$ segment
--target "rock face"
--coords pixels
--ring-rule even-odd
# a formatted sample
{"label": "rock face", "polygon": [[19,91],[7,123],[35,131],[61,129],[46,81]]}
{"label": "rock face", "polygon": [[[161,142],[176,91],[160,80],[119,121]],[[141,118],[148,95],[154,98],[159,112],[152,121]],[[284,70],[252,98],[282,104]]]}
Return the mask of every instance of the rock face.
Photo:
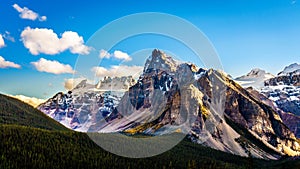
{"label": "rock face", "polygon": [[[295,136],[283,123],[281,117],[275,109],[263,102],[257,94],[246,90],[232,80],[225,73],[211,69],[207,69],[197,68],[195,65],[187,63],[180,63],[164,53],[158,50],[154,50],[146,62],[142,75],[138,79],[124,94],[108,93],[102,93],[96,90],[89,90],[78,95],[73,93],[72,96],[63,95],[65,105],[58,101],[62,96],[56,96],[40,107],[41,110],[55,118],[60,111],[63,117],[65,112],[67,114],[74,110],[73,118],[74,124],[79,124],[84,131],[113,132],[123,132],[129,134],[136,134],[140,133],[152,135],[161,135],[176,132],[181,132],[187,134],[192,141],[206,145],[213,148],[243,156],[249,155],[260,158],[271,159],[275,159],[285,154],[294,155],[298,154],[300,149]],[[109,83],[114,80],[106,78],[104,81]],[[73,98],[72,102],[69,98]]]}
{"label": "rock face", "polygon": [[[256,88],[255,85],[250,85],[258,90],[265,98],[260,97],[264,102],[275,109],[281,117],[285,125],[287,125],[290,130],[298,137],[300,136],[300,132],[299,128],[300,124],[300,85],[300,64],[294,63],[284,68],[278,75],[268,79],[264,81],[264,86],[260,88]],[[261,80],[256,80],[254,78],[252,84],[261,83]],[[244,85],[243,85],[243,87],[249,87]],[[246,76],[241,76],[244,77]]]}

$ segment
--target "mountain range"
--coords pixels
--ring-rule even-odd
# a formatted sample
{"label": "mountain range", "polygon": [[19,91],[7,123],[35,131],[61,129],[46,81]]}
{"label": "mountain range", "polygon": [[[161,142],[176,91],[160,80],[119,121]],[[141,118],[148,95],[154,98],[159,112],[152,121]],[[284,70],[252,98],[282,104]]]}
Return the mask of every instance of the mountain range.
{"label": "mountain range", "polygon": [[[251,83],[255,82],[260,85],[253,85],[252,87],[257,90],[260,94],[259,98],[266,104],[270,106],[275,110],[276,110],[281,117],[283,121],[295,135],[299,138],[300,136],[300,85],[300,64],[294,63],[286,67],[280,72],[275,76],[272,75],[262,70],[259,70],[261,73],[255,76],[250,75],[253,70],[245,76],[240,77],[236,79],[246,90],[253,90],[248,87],[247,82]],[[263,81],[260,79],[264,79]]]}
{"label": "mountain range", "polygon": [[[256,68],[248,74],[235,80],[222,71],[210,69],[199,68],[191,63],[178,62],[161,51],[155,49],[146,61],[143,72],[136,81],[130,77],[111,78],[107,77],[97,84],[88,84],[86,80],[78,84],[73,90],[66,93],[60,92],[39,106],[38,109],[66,126],[76,131],[108,133],[120,132],[132,135],[142,134],[156,136],[177,132],[188,135],[190,141],[218,150],[242,156],[266,159],[279,159],[284,156],[296,156],[300,154],[300,150],[297,126],[299,122],[297,114],[292,114],[285,111],[266,92],[268,80],[276,77]],[[237,82],[249,80],[253,88],[244,88]],[[295,121],[289,124],[290,119]]]}

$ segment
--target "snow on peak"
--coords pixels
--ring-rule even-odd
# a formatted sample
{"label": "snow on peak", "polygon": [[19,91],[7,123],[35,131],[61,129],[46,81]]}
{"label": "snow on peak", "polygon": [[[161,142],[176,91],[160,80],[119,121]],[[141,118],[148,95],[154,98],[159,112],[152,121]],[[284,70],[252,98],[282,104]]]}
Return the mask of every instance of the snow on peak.
{"label": "snow on peak", "polygon": [[264,87],[264,81],[274,77],[275,76],[271,74],[266,72],[267,71],[258,68],[254,68],[256,69],[252,69],[247,75],[244,75],[235,79],[242,87],[246,88],[248,87],[252,87],[259,90],[260,89],[263,87]]}
{"label": "snow on peak", "polygon": [[251,70],[246,76],[251,77],[258,77],[263,76],[268,73],[265,72],[267,71],[257,68],[255,68]]}
{"label": "snow on peak", "polygon": [[300,64],[296,63],[292,63],[294,64],[290,64],[289,66],[286,66],[282,72],[278,73],[278,76],[285,75],[289,73],[296,72],[294,71],[300,70]]}

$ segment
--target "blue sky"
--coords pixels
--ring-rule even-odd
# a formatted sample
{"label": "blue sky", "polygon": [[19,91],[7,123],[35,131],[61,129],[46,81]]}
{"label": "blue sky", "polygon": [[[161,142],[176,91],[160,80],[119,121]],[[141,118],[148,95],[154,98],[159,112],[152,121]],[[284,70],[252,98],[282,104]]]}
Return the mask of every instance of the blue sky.
{"label": "blue sky", "polygon": [[[171,14],[182,18],[190,22],[200,29],[208,38],[214,46],[219,56],[225,71],[235,77],[245,74],[253,68],[262,68],[271,73],[276,74],[286,66],[295,62],[300,62],[300,3],[295,0],[261,0],[203,1],[155,0],[149,1],[145,0],[95,1],[79,1],[54,0],[50,1],[30,0],[26,1],[16,0],[7,0],[0,3],[0,33],[4,42],[2,46],[0,37],[0,56],[6,61],[0,60],[0,92],[13,95],[19,94],[41,98],[48,98],[58,91],[64,90],[64,81],[73,77],[72,73],[75,69],[77,56],[86,52],[96,52],[89,49],[88,40],[97,30],[114,20],[127,15],[143,12],[159,12]],[[135,52],[144,49],[161,48],[166,49],[171,53],[176,53],[180,59],[186,60],[191,53],[187,52],[181,44],[165,37],[158,37],[154,35],[136,36],[123,41],[118,44],[104,56],[101,66],[107,70],[114,71],[111,66],[125,63],[130,66],[142,66],[144,57],[137,62],[136,59],[129,61],[125,60],[127,54],[131,57],[136,53],[143,54],[148,52]],[[56,34],[58,38],[65,37],[61,45],[57,45],[52,48],[45,46],[36,51],[31,44],[41,40],[51,43],[41,35],[37,36],[38,32],[52,34]],[[46,64],[62,65],[61,72],[42,72]],[[24,7],[34,12],[34,16],[22,15],[19,8],[24,11]],[[76,43],[67,41],[68,37],[75,38]],[[1,62],[6,64],[1,69]],[[124,27],[119,29],[130,29],[130,27]],[[14,3],[19,6],[13,7]],[[62,44],[69,44],[65,47]]]}

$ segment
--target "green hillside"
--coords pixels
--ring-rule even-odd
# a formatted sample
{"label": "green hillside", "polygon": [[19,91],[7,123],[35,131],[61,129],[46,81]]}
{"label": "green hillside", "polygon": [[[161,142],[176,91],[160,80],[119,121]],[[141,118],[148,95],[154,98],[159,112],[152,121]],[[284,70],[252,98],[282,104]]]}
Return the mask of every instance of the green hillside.
{"label": "green hillside", "polygon": [[12,124],[25,126],[29,126],[37,128],[52,130],[68,130],[68,129],[59,123],[52,119],[48,117],[43,113],[31,106],[14,98],[13,98],[0,94],[0,124]]}

